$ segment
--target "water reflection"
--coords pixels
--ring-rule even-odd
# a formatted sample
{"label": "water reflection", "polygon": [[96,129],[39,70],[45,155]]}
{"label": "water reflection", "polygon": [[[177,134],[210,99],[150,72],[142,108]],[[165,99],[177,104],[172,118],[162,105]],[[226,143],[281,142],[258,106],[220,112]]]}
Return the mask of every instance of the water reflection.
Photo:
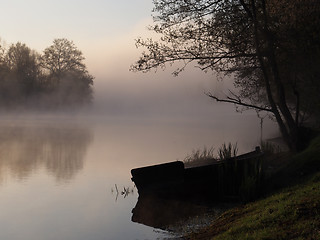
{"label": "water reflection", "polygon": [[132,210],[132,216],[131,220],[134,222],[158,229],[164,230],[169,235],[165,239],[184,239],[183,236],[199,231],[204,228],[211,226],[215,219],[228,209],[237,205],[237,203],[231,202],[217,202],[209,204],[208,202],[190,201],[186,199],[159,197],[159,195],[147,194],[139,194],[138,200],[135,207]]}
{"label": "water reflection", "polygon": [[4,177],[8,175],[20,180],[26,179],[36,170],[40,168],[46,169],[50,175],[54,176],[57,182],[65,182],[71,180],[83,167],[84,163],[84,159],[87,149],[93,138],[90,129],[81,126],[56,126],[44,125],[36,126],[8,124],[0,124],[0,184]]}
{"label": "water reflection", "polygon": [[115,199],[116,203],[117,201],[120,195],[121,196],[124,198],[128,197],[130,195],[134,195],[135,191],[135,187],[127,187],[123,186],[125,187],[119,189],[118,185],[116,183],[113,189],[113,186],[111,189],[111,193],[115,195]]}
{"label": "water reflection", "polygon": [[146,225],[151,227],[158,228],[165,230],[170,226],[194,216],[200,215],[208,212],[208,207],[190,202],[176,199],[158,198],[160,197],[150,194],[142,194],[144,195],[139,195],[138,200],[136,205],[132,211],[132,221]]}

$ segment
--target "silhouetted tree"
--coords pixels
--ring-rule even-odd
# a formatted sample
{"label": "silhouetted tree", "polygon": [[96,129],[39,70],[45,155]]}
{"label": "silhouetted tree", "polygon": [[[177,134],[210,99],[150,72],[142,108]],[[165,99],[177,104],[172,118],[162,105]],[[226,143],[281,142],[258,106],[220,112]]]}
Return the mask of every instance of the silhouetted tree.
{"label": "silhouetted tree", "polygon": [[8,71],[8,66],[5,59],[6,57],[6,50],[4,46],[3,47],[3,42],[0,42],[0,105],[2,105],[6,98],[7,91],[6,87],[7,83],[7,77],[9,70]]}
{"label": "silhouetted tree", "polygon": [[17,107],[45,108],[76,107],[91,102],[93,94],[92,90],[93,78],[88,72],[83,62],[84,58],[80,50],[78,50],[72,42],[65,39],[56,39],[51,47],[45,48],[43,56],[20,42],[11,45],[8,49],[0,43],[0,105],[9,109]]}
{"label": "silhouetted tree", "polygon": [[56,106],[66,106],[70,107],[71,106],[84,105],[90,103],[92,100],[92,90],[91,86],[93,83],[93,77],[87,73],[80,71],[73,70],[65,73],[62,76],[60,83],[57,87],[55,92],[56,96]]}
{"label": "silhouetted tree", "polygon": [[34,95],[38,92],[39,84],[38,80],[40,75],[40,68],[38,60],[38,54],[32,50],[24,44],[19,42],[11,45],[7,50],[3,46],[1,49],[0,78],[0,82],[1,104],[9,107],[13,105],[21,104],[25,103],[28,98]]}
{"label": "silhouetted tree", "polygon": [[74,70],[83,71],[87,70],[83,62],[84,58],[81,51],[77,49],[73,42],[66,39],[55,39],[50,47],[46,48],[41,58],[42,60],[42,67],[48,70],[50,74],[60,77],[63,73]]}
{"label": "silhouetted tree", "polygon": [[47,82],[51,89],[55,90],[57,94],[56,104],[57,103],[62,106],[65,105],[74,104],[77,102],[82,104],[90,102],[92,98],[92,93],[93,77],[88,72],[84,63],[83,64],[84,58],[81,51],[77,49],[73,42],[66,39],[55,39],[50,47],[46,48],[41,58],[41,66],[48,71]]}
{"label": "silhouetted tree", "polygon": [[6,60],[10,73],[10,77],[13,82],[15,78],[17,82],[16,87],[21,89],[21,95],[27,97],[35,93],[37,89],[38,79],[40,72],[40,68],[38,60],[38,54],[34,51],[33,51],[28,47],[24,44],[19,42],[11,45],[7,53]]}
{"label": "silhouetted tree", "polygon": [[190,63],[196,61],[201,69],[205,71],[212,70],[235,76],[235,86],[239,89],[239,93],[233,93],[222,99],[208,92],[208,96],[218,101],[227,102],[271,113],[275,118],[279,126],[280,130],[290,149],[295,150],[299,149],[301,145],[300,127],[305,119],[304,115],[315,116],[315,111],[320,108],[310,107],[313,101],[319,102],[319,95],[317,90],[320,86],[319,79],[319,70],[320,46],[319,40],[320,24],[320,9],[319,2],[315,0],[295,0],[290,2],[283,0],[239,0],[235,1],[221,0],[180,0],[176,1],[166,0],[154,0],[155,24],[149,28],[162,36],[159,40],[148,39],[144,40],[140,38],[136,42],[137,47],[146,47],[148,52],[143,52],[139,60],[130,68],[135,71],[148,71],[153,68],[164,68],[167,63],[171,64],[177,61],[183,63],[173,74],[179,74]]}

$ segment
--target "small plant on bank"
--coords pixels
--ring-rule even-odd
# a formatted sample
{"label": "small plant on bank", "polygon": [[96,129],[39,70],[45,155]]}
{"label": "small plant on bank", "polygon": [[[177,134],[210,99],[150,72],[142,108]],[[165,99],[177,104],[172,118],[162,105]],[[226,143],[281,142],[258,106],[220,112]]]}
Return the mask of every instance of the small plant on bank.
{"label": "small plant on bank", "polygon": [[208,164],[215,162],[219,160],[224,160],[233,157],[237,156],[238,148],[236,142],[235,144],[229,143],[228,144],[224,143],[218,150],[218,155],[214,155],[214,148],[212,147],[209,148],[205,147],[203,149],[193,150],[191,154],[186,157],[185,157],[183,161],[186,167],[196,166]]}
{"label": "small plant on bank", "polygon": [[237,156],[238,149],[237,144],[238,143],[233,144],[229,142],[228,144],[224,143],[223,144],[218,150],[218,159],[220,160],[224,160],[233,157]]}
{"label": "small plant on bank", "polygon": [[214,155],[214,148],[212,147],[209,148],[205,147],[201,150],[200,149],[196,150],[193,150],[191,154],[184,158],[183,162],[184,162],[187,167],[200,165],[204,164],[208,164],[212,162],[216,161],[216,159]]}

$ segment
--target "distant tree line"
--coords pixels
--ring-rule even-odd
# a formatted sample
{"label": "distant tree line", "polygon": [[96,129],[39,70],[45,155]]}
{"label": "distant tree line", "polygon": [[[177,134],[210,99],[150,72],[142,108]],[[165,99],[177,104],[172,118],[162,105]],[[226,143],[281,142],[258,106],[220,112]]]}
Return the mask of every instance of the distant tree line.
{"label": "distant tree line", "polygon": [[89,73],[83,61],[85,59],[81,51],[77,49],[73,42],[66,39],[55,39],[52,45],[48,47],[41,53],[32,50],[25,44],[18,42],[7,47],[0,43],[0,107],[4,109],[30,108],[39,109],[56,109],[82,106],[91,103],[93,96],[93,92],[92,87],[94,78]]}

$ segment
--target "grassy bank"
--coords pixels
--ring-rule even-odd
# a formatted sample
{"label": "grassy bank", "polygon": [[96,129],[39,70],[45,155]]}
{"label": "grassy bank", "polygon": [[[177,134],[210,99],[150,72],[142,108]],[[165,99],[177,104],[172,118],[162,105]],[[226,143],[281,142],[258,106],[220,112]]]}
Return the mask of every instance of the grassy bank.
{"label": "grassy bank", "polygon": [[230,210],[226,212],[217,219],[208,227],[197,233],[190,234],[184,238],[189,239],[281,239],[320,239],[320,137],[317,137],[305,151],[292,157],[286,166],[269,176],[266,187],[270,191],[265,198],[241,206]]}

